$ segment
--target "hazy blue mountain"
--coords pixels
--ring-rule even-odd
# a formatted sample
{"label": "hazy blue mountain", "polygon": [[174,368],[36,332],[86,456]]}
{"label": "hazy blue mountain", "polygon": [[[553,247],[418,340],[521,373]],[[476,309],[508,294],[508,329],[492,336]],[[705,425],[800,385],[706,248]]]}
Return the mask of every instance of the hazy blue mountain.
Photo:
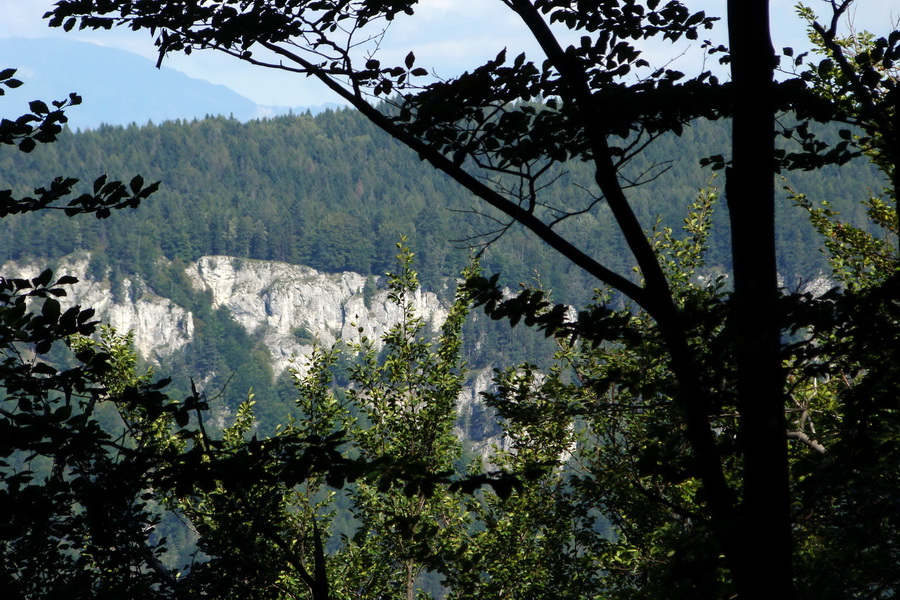
{"label": "hazy blue mountain", "polygon": [[27,102],[36,99],[47,101],[66,98],[70,92],[77,92],[85,99],[82,105],[67,112],[72,129],[93,129],[104,123],[114,125],[158,123],[168,120],[202,118],[208,115],[232,116],[240,121],[306,111],[306,107],[270,107],[260,106],[224,86],[196,79],[164,66],[157,70],[154,62],[138,55],[113,48],[58,38],[0,38],[0,68],[14,67],[19,69],[17,76],[27,85],[8,92],[8,99],[4,103],[4,116],[17,115],[27,109]]}

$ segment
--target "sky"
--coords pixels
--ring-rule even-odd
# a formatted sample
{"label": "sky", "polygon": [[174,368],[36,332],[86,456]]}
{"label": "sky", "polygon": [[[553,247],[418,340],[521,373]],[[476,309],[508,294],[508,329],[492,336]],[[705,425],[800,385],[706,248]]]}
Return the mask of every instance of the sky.
{"label": "sky", "polygon": [[[399,64],[410,50],[415,52],[418,66],[424,66],[441,76],[451,76],[480,65],[506,47],[512,57],[524,49],[530,57],[538,55],[537,49],[522,26],[500,0],[421,0],[415,16],[395,19],[378,51],[383,64]],[[226,86],[259,104],[271,106],[312,106],[339,100],[315,79],[250,66],[232,58],[209,51],[194,53],[190,56],[170,55],[165,64],[190,76]],[[69,33],[49,28],[41,17],[53,4],[53,0],[0,0],[0,37],[34,37],[61,36],[130,51],[155,60],[153,39],[148,32],[135,32],[121,28],[110,31],[74,31]],[[771,0],[772,34],[776,50],[785,46],[806,47],[804,28],[794,14],[795,0]],[[675,44],[657,43],[645,49],[645,56],[655,65],[661,65],[675,55],[680,57],[673,67],[690,74],[698,72],[702,63],[698,43],[682,41]],[[890,22],[895,22],[900,10],[896,0],[858,0],[855,15],[855,27],[883,34]],[[704,10],[710,15],[724,15],[725,0],[685,0],[691,10]],[[707,36],[717,43],[726,42],[723,22]],[[815,9],[826,10],[822,0],[806,0]]]}

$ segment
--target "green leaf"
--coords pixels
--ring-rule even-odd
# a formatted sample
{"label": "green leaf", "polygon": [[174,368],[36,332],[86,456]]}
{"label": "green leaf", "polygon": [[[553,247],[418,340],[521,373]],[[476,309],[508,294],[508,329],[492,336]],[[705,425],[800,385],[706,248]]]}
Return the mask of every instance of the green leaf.
{"label": "green leaf", "polygon": [[52,278],[52,269],[46,269],[40,274],[31,280],[31,283],[36,287],[43,287],[47,286],[50,282]]}
{"label": "green leaf", "polygon": [[105,174],[99,177],[94,181],[93,186],[93,192],[95,195],[99,194],[101,190],[106,183],[107,179],[107,175]]}
{"label": "green leaf", "polygon": [[29,109],[33,112],[39,114],[46,114],[50,112],[48,106],[43,101],[37,100],[29,102]]}
{"label": "green leaf", "polygon": [[61,313],[61,309],[59,301],[53,298],[47,298],[44,302],[42,309],[42,314],[50,323],[55,324],[58,320]]}

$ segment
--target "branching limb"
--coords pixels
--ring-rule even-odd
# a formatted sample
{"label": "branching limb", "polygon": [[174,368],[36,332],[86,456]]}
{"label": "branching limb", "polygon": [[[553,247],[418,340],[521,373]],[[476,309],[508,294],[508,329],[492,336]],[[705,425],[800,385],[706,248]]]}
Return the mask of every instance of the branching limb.
{"label": "branching limb", "polygon": [[553,230],[538,218],[528,213],[515,203],[504,197],[425,142],[409,133],[366,101],[346,89],[327,72],[298,55],[268,42],[262,42],[266,47],[297,63],[356,108],[379,127],[415,151],[434,166],[448,175],[481,199],[524,225],[550,246],[603,283],[617,289],[637,303],[650,309],[655,307],[657,300],[649,292],[623,276],[602,265]]}
{"label": "branching limb", "polygon": [[803,431],[799,430],[787,431],[787,438],[790,440],[796,440],[802,443],[818,453],[825,454],[827,449],[820,443],[818,441],[811,438]]}

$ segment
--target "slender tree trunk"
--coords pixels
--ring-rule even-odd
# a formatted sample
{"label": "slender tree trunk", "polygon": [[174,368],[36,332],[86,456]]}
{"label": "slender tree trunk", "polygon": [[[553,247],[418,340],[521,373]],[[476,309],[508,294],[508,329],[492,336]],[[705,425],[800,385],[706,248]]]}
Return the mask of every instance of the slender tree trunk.
{"label": "slender tree trunk", "polygon": [[414,600],[415,596],[415,572],[413,560],[406,560],[406,600]]}
{"label": "slender tree trunk", "polygon": [[[889,97],[892,113],[887,146],[890,153],[890,164],[892,165],[891,180],[891,184],[894,194],[895,202],[900,189],[900,87],[896,87],[890,94]],[[898,233],[900,233],[900,210],[896,211],[897,220],[896,224]],[[898,235],[896,241],[898,245],[898,256],[900,256],[900,235]],[[900,272],[900,258],[898,258],[898,262],[894,267]]]}
{"label": "slender tree trunk", "polygon": [[786,427],[784,408],[784,377],[780,357],[780,326],[777,310],[778,290],[774,236],[774,116],[773,83],[775,59],[769,32],[768,4],[766,0],[728,0],[728,23],[734,87],[733,162],[727,172],[726,193],[731,222],[734,281],[733,307],[730,325],[734,337],[741,447],[743,454],[743,489],[737,529],[738,552],[734,576],[740,599],[792,597],[792,555]]}

